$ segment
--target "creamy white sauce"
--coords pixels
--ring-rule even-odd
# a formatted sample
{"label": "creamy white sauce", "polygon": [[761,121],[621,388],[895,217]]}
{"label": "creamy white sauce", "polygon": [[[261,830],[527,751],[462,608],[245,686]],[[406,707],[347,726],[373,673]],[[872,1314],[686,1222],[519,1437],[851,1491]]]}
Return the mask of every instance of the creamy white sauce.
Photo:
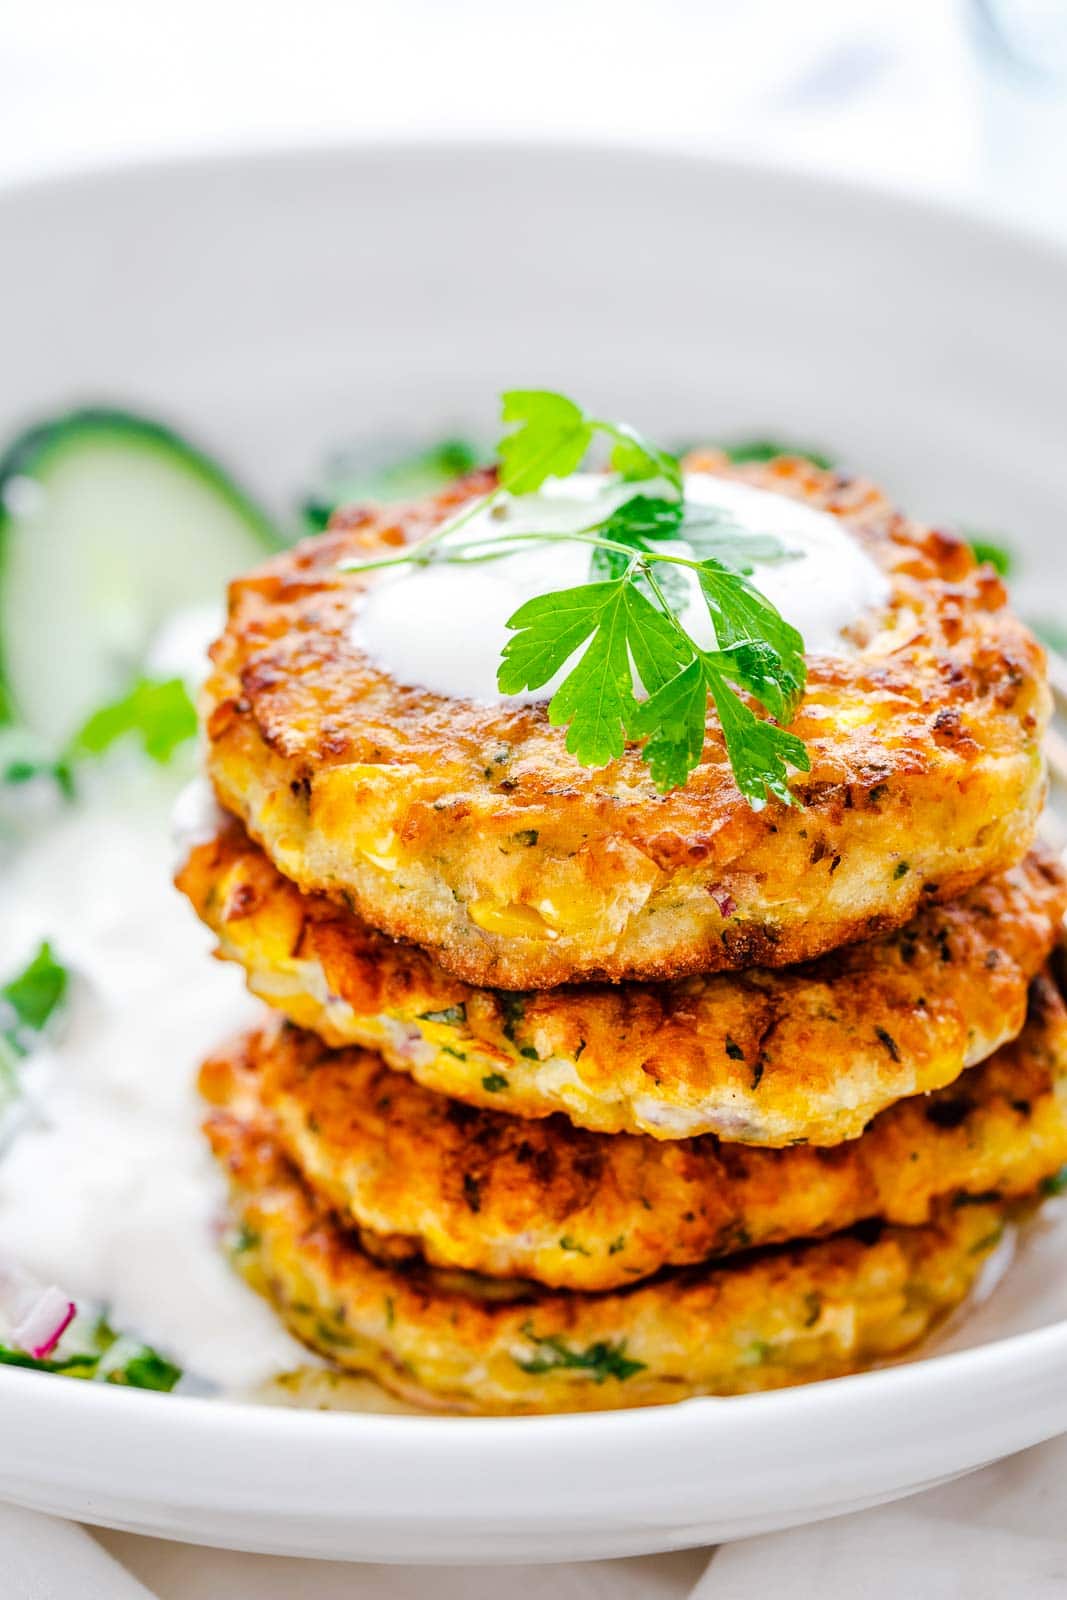
{"label": "creamy white sauce", "polygon": [[166,621],[152,640],[146,654],[144,669],[147,674],[163,679],[182,677],[194,692],[198,690],[206,675],[210,665],[208,649],[224,628],[226,619],[225,605],[220,602],[203,604],[182,608]]}
{"label": "creamy white sauce", "polygon": [[[550,591],[589,582],[590,551],[574,542],[517,547],[514,554],[481,565],[437,563],[385,571],[374,583],[350,630],[353,641],[398,682],[424,687],[444,695],[488,703],[508,699],[523,703],[548,697],[569,668],[565,668],[541,690],[511,697],[501,696],[495,685],[501,653],[510,635],[506,622],[525,601]],[[848,653],[842,630],[888,598],[887,579],[837,519],[790,498],[707,474],[686,475],[686,500],[692,505],[721,510],[751,534],[773,534],[787,551],[787,559],[753,561],[752,581],[802,633],[808,653]],[[575,532],[634,494],[635,486],[596,474],[582,474],[548,482],[537,495],[506,498],[475,516],[444,543],[493,540],[512,532]],[[711,621],[693,576],[689,575],[690,599],[682,620],[693,637],[709,647],[715,643]],[[663,549],[686,555],[686,545],[663,545]]]}
{"label": "creamy white sauce", "polygon": [[174,871],[182,865],[195,847],[211,842],[226,823],[226,815],[218,803],[209,781],[204,777],[198,776],[185,785],[177,797],[170,819],[170,833],[173,845]]}
{"label": "creamy white sauce", "polygon": [[284,1332],[273,1311],[240,1281],[219,1247],[218,1226],[224,1207],[223,1184],[199,1129],[203,1109],[194,1090],[198,1064],[206,1053],[258,1014],[235,968],[210,959],[211,938],[171,883],[170,788],[131,764],[131,770],[99,774],[97,794],[28,836],[1,864],[0,975],[18,971],[44,937],[75,973],[70,1002],[50,1039],[23,1065],[23,1112],[0,1156],[0,1263],[16,1263],[42,1282],[57,1284],[77,1301],[105,1305],[112,1325],[150,1343],[196,1378],[240,1390],[310,1359]]}

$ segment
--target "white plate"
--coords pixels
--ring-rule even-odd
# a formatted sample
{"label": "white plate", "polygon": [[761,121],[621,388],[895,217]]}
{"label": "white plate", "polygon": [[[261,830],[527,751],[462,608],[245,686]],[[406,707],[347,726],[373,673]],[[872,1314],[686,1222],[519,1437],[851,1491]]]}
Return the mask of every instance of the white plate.
{"label": "white plate", "polygon": [[[507,384],[556,384],[670,437],[772,431],[826,446],[886,482],[911,509],[1010,532],[1025,553],[1024,594],[1055,614],[1067,493],[1067,258],[1050,247],[882,194],[694,159],[577,150],[383,148],[192,163],[49,183],[0,195],[0,339],[5,377],[0,428],[78,398],[113,398],[160,410],[228,452],[237,466],[281,500],[326,444],[346,436],[491,421],[487,398]],[[0,1495],[91,1521],[249,1549],[382,1560],[547,1560],[627,1554],[706,1542],[856,1508],[915,1490],[1067,1429],[1067,1223],[1054,1217],[1040,1225],[1006,1283],[933,1354],[881,1372],[780,1394],[605,1416],[494,1421],[311,1413],[113,1390],[0,1370]]]}

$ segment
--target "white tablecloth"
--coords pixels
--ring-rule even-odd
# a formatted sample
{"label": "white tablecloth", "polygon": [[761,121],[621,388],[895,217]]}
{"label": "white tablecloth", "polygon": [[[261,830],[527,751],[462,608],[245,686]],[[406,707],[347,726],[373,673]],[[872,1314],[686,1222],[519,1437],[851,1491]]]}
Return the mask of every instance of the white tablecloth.
{"label": "white tablecloth", "polygon": [[624,1561],[541,1567],[440,1569],[309,1562],[209,1550],[112,1532],[90,1533],[39,1515],[0,1507],[0,1567],[4,1600],[234,1600],[430,1600],[498,1600],[516,1594],[528,1600],[749,1600],[788,1594],[790,1600],[826,1600],[862,1594],[864,1600],[898,1600],[906,1594],[925,1600],[1061,1600],[1067,1590],[1067,1439],[1031,1450],[941,1489],[880,1509],[718,1548]]}

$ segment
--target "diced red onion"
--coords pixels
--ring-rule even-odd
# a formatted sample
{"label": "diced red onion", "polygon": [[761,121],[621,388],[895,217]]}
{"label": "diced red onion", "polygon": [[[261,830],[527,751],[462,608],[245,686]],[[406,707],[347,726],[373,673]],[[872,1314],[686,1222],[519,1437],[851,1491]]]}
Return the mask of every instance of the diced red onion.
{"label": "diced red onion", "polygon": [[722,916],[728,918],[732,916],[738,907],[734,898],[727,890],[717,887],[712,887],[709,892]]}
{"label": "diced red onion", "polygon": [[16,1347],[26,1351],[36,1359],[43,1359],[51,1353],[76,1314],[76,1306],[58,1287],[52,1286],[41,1291],[23,1313],[20,1319],[11,1329],[11,1341]]}
{"label": "diced red onion", "polygon": [[385,1028],[390,1046],[399,1059],[413,1066],[425,1065],[432,1061],[436,1053],[434,1045],[427,1041],[418,1027],[414,1024],[404,1023],[394,1019],[386,1019]]}

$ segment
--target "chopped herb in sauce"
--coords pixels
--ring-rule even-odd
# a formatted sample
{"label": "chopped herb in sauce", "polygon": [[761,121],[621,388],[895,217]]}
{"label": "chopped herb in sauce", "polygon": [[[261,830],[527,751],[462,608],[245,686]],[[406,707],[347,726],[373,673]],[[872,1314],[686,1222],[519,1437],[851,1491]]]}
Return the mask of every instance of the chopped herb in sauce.
{"label": "chopped herb in sauce", "polygon": [[510,1042],[515,1043],[515,1029],[525,1018],[525,995],[506,991],[498,991],[497,998],[503,1017],[503,1034]]}
{"label": "chopped herb in sauce", "polygon": [[466,1010],[463,1003],[439,1010],[432,1010],[419,1014],[420,1021],[422,1020],[454,1026],[460,1026],[466,1022]]}
{"label": "chopped herb in sauce", "polygon": [[625,1353],[625,1342],[597,1341],[581,1351],[572,1350],[559,1337],[549,1336],[539,1339],[528,1325],[523,1331],[535,1347],[537,1353],[526,1359],[514,1356],[515,1363],[525,1372],[536,1375],[556,1370],[579,1370],[587,1373],[598,1386],[610,1378],[624,1381],[644,1370],[647,1364],[628,1358]]}
{"label": "chopped herb in sauce", "polygon": [[6,1345],[0,1345],[0,1364],[48,1373],[136,1388],[168,1392],[174,1388],[182,1376],[182,1369],[168,1360],[151,1347],[116,1333],[102,1316],[97,1320],[86,1339],[87,1349],[40,1358]]}
{"label": "chopped herb in sauce", "polygon": [[19,1097],[20,1089],[18,1071],[20,1060],[30,1053],[66,995],[69,981],[68,971],[56,959],[50,944],[44,940],[28,964],[0,989],[0,1108]]}

